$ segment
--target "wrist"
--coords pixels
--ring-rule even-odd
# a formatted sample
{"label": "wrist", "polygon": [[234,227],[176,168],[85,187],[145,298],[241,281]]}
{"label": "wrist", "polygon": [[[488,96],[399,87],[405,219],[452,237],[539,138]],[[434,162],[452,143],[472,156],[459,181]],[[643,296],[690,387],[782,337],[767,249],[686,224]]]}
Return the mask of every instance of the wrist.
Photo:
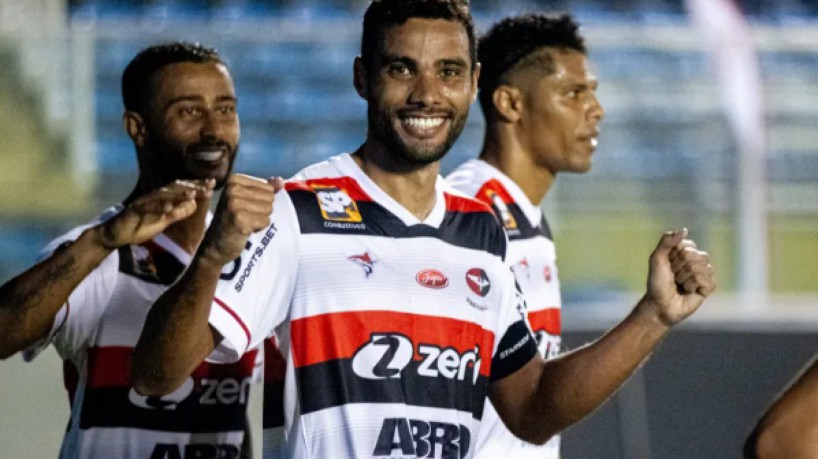
{"label": "wrist", "polygon": [[107,235],[107,227],[105,223],[89,228],[85,233],[90,239],[93,244],[101,249],[109,252],[116,250],[119,246],[112,242]]}
{"label": "wrist", "polygon": [[637,304],[634,313],[639,320],[649,326],[657,328],[657,330],[668,331],[671,329],[674,324],[669,321],[661,312],[662,309],[656,301],[647,297],[647,295],[641,298]]}

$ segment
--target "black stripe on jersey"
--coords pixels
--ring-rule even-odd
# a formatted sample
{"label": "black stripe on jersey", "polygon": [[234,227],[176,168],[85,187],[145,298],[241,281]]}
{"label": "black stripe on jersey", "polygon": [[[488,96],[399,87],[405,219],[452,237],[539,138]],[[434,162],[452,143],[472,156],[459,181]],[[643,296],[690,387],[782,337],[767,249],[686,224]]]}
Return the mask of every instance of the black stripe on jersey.
{"label": "black stripe on jersey", "polygon": [[464,380],[449,379],[442,376],[434,377],[420,376],[417,371],[422,362],[412,361],[401,372],[400,377],[374,380],[360,377],[352,370],[352,359],[338,359],[300,368],[295,371],[299,386],[302,414],[353,403],[395,403],[408,405],[457,410],[472,413],[473,418],[481,420],[488,387],[488,378],[480,374],[474,383],[470,371]]}
{"label": "black stripe on jersey", "polygon": [[385,236],[395,238],[432,237],[458,247],[486,251],[496,256],[504,257],[506,248],[505,236],[494,215],[488,212],[457,212],[447,211],[440,228],[435,228],[423,224],[409,226],[378,203],[367,201],[356,201],[357,206],[362,218],[361,222],[351,223],[326,220],[322,215],[314,194],[308,191],[295,189],[289,191],[298,217],[302,234],[320,233],[333,234]]}
{"label": "black stripe on jersey", "polygon": [[492,382],[499,380],[517,371],[525,365],[537,354],[538,350],[536,340],[527,326],[524,321],[520,320],[510,326],[501,340],[496,353],[492,360],[491,377]]}
{"label": "black stripe on jersey", "polygon": [[121,387],[113,387],[97,388],[85,387],[82,411],[80,418],[80,429],[88,429],[98,427],[121,427],[173,432],[212,433],[244,430],[246,422],[246,403],[220,404],[206,405],[199,402],[205,397],[217,397],[217,388],[209,393],[206,389],[201,393],[197,391],[178,404],[165,401],[158,397],[140,397],[147,407],[138,407],[129,400],[131,388]]}
{"label": "black stripe on jersey", "polygon": [[[119,270],[124,274],[130,275],[146,282],[164,285],[171,285],[176,281],[185,269],[185,265],[170,253],[161,249],[155,249],[149,248],[144,245],[126,245],[118,249],[119,255]],[[148,256],[143,256],[146,250]]]}
{"label": "black stripe on jersey", "polygon": [[263,428],[266,429],[270,428],[283,427],[285,423],[283,402],[284,398],[284,380],[269,383],[265,382],[264,387],[263,412]]}
{"label": "black stripe on jersey", "polygon": [[[510,241],[517,240],[522,240],[531,239],[538,236],[543,236],[550,240],[553,240],[551,231],[546,221],[544,215],[540,223],[537,227],[532,226],[527,217],[517,203],[506,204],[508,210],[513,217],[517,225],[517,228],[506,229]],[[497,215],[502,215],[501,211],[492,202],[491,207]]]}

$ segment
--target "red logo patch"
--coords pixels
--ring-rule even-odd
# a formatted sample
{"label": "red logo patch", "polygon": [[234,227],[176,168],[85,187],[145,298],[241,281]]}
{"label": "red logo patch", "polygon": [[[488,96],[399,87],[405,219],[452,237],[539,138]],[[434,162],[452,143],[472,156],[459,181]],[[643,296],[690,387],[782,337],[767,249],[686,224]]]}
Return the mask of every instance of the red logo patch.
{"label": "red logo patch", "polygon": [[471,268],[466,274],[466,282],[470,289],[476,294],[482,297],[486,296],[490,290],[491,284],[485,271],[479,268]]}
{"label": "red logo patch", "polygon": [[417,273],[416,280],[419,284],[425,287],[435,289],[441,289],[447,287],[449,283],[449,281],[445,274],[437,270],[431,269],[423,270]]}
{"label": "red logo patch", "polygon": [[551,268],[548,266],[547,265],[544,269],[544,278],[546,282],[550,282],[552,279],[552,275]]}

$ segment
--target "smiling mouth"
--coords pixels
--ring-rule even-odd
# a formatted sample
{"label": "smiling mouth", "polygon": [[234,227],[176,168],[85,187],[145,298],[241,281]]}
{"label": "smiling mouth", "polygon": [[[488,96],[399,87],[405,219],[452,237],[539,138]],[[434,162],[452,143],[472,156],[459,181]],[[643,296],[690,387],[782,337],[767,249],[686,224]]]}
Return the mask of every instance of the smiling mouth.
{"label": "smiling mouth", "polygon": [[432,137],[439,133],[442,126],[444,126],[448,117],[444,116],[404,116],[399,119],[405,130],[410,136],[425,138]]}
{"label": "smiling mouth", "polygon": [[198,161],[209,162],[213,162],[217,161],[221,159],[225,153],[223,149],[217,149],[213,150],[204,150],[198,151],[194,153],[193,158]]}

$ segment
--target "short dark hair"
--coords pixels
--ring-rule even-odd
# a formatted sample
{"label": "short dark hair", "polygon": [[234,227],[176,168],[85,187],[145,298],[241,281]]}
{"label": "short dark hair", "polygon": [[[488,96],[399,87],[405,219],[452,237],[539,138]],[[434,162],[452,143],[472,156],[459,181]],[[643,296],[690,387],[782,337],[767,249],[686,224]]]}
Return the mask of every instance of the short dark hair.
{"label": "short dark hair", "polygon": [[[492,107],[492,94],[497,87],[506,83],[505,79],[510,72],[521,65],[526,58],[543,47],[570,49],[586,54],[586,50],[583,37],[579,34],[579,26],[568,13],[555,14],[530,13],[504,19],[496,23],[479,41],[479,60],[481,64],[481,72],[479,82],[479,98],[484,114],[488,114]],[[547,56],[548,61],[546,67],[549,72],[553,71],[549,66],[554,62]]]}
{"label": "short dark hair", "polygon": [[125,110],[140,112],[146,108],[146,104],[150,97],[150,77],[158,70],[168,65],[184,62],[202,63],[209,62],[223,63],[217,51],[213,48],[204,47],[198,43],[178,42],[171,42],[148,47],[139,52],[128,65],[122,75],[122,94]]}
{"label": "short dark hair", "polygon": [[460,22],[468,35],[471,64],[473,70],[477,63],[477,41],[473,19],[469,7],[468,0],[372,0],[364,15],[361,48],[361,57],[364,65],[369,71],[374,54],[383,38],[386,29],[404,24],[409,18],[440,19]]}

